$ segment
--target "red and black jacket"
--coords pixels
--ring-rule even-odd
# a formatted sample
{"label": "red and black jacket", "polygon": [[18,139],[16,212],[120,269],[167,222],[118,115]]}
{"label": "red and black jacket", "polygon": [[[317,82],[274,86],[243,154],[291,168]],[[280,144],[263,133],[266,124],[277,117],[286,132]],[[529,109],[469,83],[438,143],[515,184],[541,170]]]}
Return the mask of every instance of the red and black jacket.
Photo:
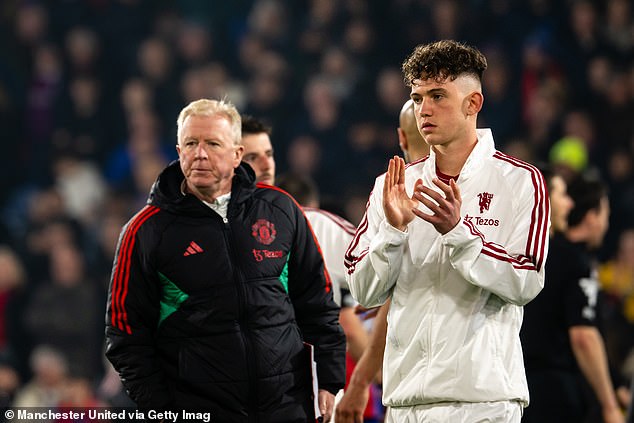
{"label": "red and black jacket", "polygon": [[330,283],[317,242],[301,210],[289,195],[273,187],[255,185],[253,171],[243,163],[236,171],[226,220],[192,195],[182,195],[180,187],[184,177],[177,160],[163,171],[154,185],[147,206],[131,219],[122,230],[113,267],[108,298],[106,321],[106,355],[120,375],[131,397],[143,409],[190,409],[211,411],[214,421],[303,422],[312,417],[311,386],[303,342],[313,343],[318,367],[319,388],[335,393],[345,385],[345,338],[338,321],[339,309],[333,300]]}

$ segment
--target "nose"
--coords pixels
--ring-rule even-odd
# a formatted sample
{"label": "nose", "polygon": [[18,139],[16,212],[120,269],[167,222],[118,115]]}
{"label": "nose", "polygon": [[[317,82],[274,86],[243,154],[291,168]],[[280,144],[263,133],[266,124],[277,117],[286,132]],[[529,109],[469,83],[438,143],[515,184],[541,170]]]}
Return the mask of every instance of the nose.
{"label": "nose", "polygon": [[430,116],[431,114],[430,106],[431,102],[423,98],[424,99],[421,99],[420,103],[416,105],[417,109],[419,109],[415,112],[420,116],[422,117],[426,116]]}
{"label": "nose", "polygon": [[195,157],[196,159],[207,158],[208,156],[206,148],[204,143],[199,143],[196,148],[195,151]]}
{"label": "nose", "polygon": [[260,168],[264,170],[269,170],[271,167],[272,158],[271,158],[267,156],[263,155],[258,158]]}

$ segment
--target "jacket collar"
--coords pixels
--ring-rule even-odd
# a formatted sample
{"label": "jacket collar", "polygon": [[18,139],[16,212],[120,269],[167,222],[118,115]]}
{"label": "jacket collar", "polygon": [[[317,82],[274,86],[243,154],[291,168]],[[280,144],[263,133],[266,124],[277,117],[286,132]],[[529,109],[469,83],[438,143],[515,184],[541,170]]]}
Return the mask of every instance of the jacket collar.
{"label": "jacket collar", "polygon": [[[181,170],[179,160],[175,160],[166,167],[160,174],[152,187],[148,198],[147,203],[173,212],[198,215],[209,213],[209,208],[193,195],[189,194],[184,195],[181,191],[181,186],[185,177]],[[248,165],[241,163],[236,170],[232,181],[231,198],[229,206],[230,210],[234,205],[242,203],[252,196],[255,189],[255,173]]]}
{"label": "jacket collar", "polygon": [[[466,180],[478,173],[485,163],[485,159],[492,156],[495,152],[495,146],[491,130],[488,128],[476,129],[477,140],[478,141],[461,169],[458,181]],[[429,160],[426,161],[427,165],[424,171],[428,177],[433,178],[436,174],[436,155],[432,147],[429,154]]]}

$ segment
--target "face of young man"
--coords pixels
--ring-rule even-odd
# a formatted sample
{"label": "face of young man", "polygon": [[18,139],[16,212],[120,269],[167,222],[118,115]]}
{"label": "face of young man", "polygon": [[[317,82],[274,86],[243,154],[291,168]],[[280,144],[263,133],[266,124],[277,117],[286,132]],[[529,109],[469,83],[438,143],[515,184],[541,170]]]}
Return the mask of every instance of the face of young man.
{"label": "face of young man", "polygon": [[418,127],[427,144],[431,146],[445,145],[455,141],[471,140],[466,140],[474,123],[471,121],[480,109],[482,104],[482,96],[480,92],[479,84],[474,77],[464,75],[453,80],[449,79],[439,82],[432,78],[414,80],[411,89],[410,96],[414,102],[414,111]]}
{"label": "face of young man", "polygon": [[248,134],[243,136],[242,141],[244,149],[244,154],[242,160],[250,165],[255,171],[257,182],[261,182],[270,185],[274,185],[275,171],[275,163],[272,145],[268,134],[264,133]]}
{"label": "face of young man", "polygon": [[226,117],[219,115],[213,116],[188,116],[183,123],[179,136],[179,142],[177,147],[181,168],[186,178],[188,191],[206,201],[212,201],[220,195],[230,192],[234,169],[239,165],[243,150],[243,146],[234,144],[230,124]]}

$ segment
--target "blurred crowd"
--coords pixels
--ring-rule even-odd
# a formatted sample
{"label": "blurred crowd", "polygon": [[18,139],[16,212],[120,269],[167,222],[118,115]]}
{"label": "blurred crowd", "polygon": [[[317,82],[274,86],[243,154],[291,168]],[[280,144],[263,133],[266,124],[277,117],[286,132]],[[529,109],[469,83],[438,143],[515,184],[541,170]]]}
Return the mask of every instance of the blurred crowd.
{"label": "blurred crowd", "polygon": [[241,110],[271,123],[278,171],[310,175],[321,187],[322,205],[358,224],[375,177],[385,170],[388,158],[399,153],[397,133],[398,114],[409,93],[402,80],[400,64],[415,45],[437,39],[453,38],[479,47],[489,59],[484,81],[485,104],[478,126],[492,128],[498,149],[534,163],[550,162],[571,174],[594,171],[609,184],[612,210],[610,230],[600,255],[602,262],[600,276],[607,298],[607,339],[611,361],[618,374],[628,378],[634,371],[634,227],[634,7],[629,0],[384,0],[234,0],[230,1],[156,0],[3,0],[0,4],[0,118],[2,158],[0,169],[0,404],[127,405],[116,376],[103,358],[103,333],[106,291],[119,230],[144,201],[159,170],[176,157],[176,116],[182,107],[196,98],[227,98]]}

